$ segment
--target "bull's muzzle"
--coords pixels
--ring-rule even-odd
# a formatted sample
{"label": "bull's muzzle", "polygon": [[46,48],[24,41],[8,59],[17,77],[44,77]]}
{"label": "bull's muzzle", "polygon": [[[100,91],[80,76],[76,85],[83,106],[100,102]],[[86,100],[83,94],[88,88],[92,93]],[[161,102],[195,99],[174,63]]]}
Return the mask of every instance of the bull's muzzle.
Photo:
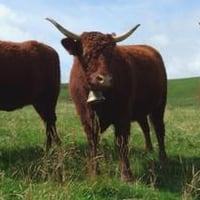
{"label": "bull's muzzle", "polygon": [[110,88],[112,85],[112,77],[110,75],[106,75],[96,74],[94,75],[92,75],[91,78],[91,83],[94,88],[103,89]]}
{"label": "bull's muzzle", "polygon": [[90,77],[90,81],[91,87],[92,88],[89,93],[88,96],[87,103],[91,103],[90,104],[103,102],[105,100],[105,96],[104,98],[102,91],[108,88],[112,87],[112,77],[109,75],[96,74],[98,73],[94,74],[93,73]]}
{"label": "bull's muzzle", "polygon": [[111,82],[112,78],[108,75],[107,76],[99,75],[97,77],[97,81],[101,86],[106,87],[110,87],[111,86]]}

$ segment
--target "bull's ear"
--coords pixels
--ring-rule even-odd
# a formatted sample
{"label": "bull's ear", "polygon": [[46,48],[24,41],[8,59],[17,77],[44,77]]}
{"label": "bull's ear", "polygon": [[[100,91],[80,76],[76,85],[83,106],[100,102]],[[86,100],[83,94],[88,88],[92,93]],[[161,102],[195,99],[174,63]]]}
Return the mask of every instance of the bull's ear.
{"label": "bull's ear", "polygon": [[76,56],[78,54],[77,43],[77,42],[73,40],[68,38],[65,38],[61,40],[61,43],[65,49],[69,52],[69,54]]}

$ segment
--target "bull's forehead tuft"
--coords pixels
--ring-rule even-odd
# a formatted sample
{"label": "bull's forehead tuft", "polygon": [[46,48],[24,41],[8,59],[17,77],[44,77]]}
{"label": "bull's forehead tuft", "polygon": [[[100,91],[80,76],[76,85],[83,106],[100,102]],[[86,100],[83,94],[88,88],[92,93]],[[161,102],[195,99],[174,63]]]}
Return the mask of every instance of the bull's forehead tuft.
{"label": "bull's forehead tuft", "polygon": [[81,35],[81,39],[82,43],[90,42],[97,43],[108,43],[113,42],[113,39],[111,34],[104,34],[100,32],[85,32]]}
{"label": "bull's forehead tuft", "polygon": [[108,46],[112,44],[113,46],[114,42],[113,38],[111,34],[104,34],[100,32],[84,32],[81,36],[81,41],[82,45],[85,50],[90,51],[91,49],[96,50],[102,49],[102,47]]}
{"label": "bull's forehead tuft", "polygon": [[107,35],[100,32],[94,31],[92,32],[83,32],[81,36],[81,38],[91,38],[89,39],[95,38],[99,38],[104,37]]}

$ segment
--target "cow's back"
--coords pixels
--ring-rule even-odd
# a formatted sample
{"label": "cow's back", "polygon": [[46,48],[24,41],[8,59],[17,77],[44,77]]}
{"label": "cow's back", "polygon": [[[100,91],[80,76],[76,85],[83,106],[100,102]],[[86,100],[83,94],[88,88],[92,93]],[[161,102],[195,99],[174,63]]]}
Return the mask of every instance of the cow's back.
{"label": "cow's back", "polygon": [[21,107],[25,105],[32,104],[41,96],[47,95],[51,96],[54,95],[56,100],[59,90],[60,77],[59,60],[58,55],[54,49],[44,44],[34,41],[30,41],[22,43],[6,42],[1,41],[0,44],[0,110],[12,110]]}

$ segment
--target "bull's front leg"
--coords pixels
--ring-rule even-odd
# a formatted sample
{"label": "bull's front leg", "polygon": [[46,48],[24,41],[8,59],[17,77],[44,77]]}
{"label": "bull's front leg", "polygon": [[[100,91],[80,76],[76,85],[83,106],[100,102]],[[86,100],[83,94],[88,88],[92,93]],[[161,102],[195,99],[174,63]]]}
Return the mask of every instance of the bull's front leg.
{"label": "bull's front leg", "polygon": [[96,176],[98,172],[98,160],[97,162],[98,154],[98,150],[99,136],[98,134],[100,126],[99,128],[98,118],[90,103],[87,103],[88,95],[88,91],[83,87],[78,86],[78,88],[74,85],[71,83],[70,91],[71,95],[76,107],[77,112],[80,118],[82,126],[83,126],[85,134],[86,134],[88,142],[88,160],[87,164],[88,170],[88,175],[92,178],[96,177]]}
{"label": "bull's front leg", "polygon": [[129,182],[133,181],[133,176],[130,167],[130,165],[128,157],[129,148],[128,147],[128,143],[130,132],[130,124],[128,124],[125,126],[121,124],[122,125],[115,125],[115,144],[117,148],[119,153],[120,163],[120,172],[122,181]]}
{"label": "bull's front leg", "polygon": [[88,113],[89,117],[82,119],[82,123],[87,137],[88,143],[88,173],[91,178],[95,178],[98,173],[99,173],[98,160],[98,153],[99,135],[99,125],[98,120],[95,114],[95,113],[91,112],[93,113]]}
{"label": "bull's front leg", "polygon": [[88,143],[88,171],[89,175],[91,178],[95,178],[98,173],[99,173],[98,162],[98,142],[99,144],[98,134],[94,133],[93,134],[89,134],[87,135]]}

